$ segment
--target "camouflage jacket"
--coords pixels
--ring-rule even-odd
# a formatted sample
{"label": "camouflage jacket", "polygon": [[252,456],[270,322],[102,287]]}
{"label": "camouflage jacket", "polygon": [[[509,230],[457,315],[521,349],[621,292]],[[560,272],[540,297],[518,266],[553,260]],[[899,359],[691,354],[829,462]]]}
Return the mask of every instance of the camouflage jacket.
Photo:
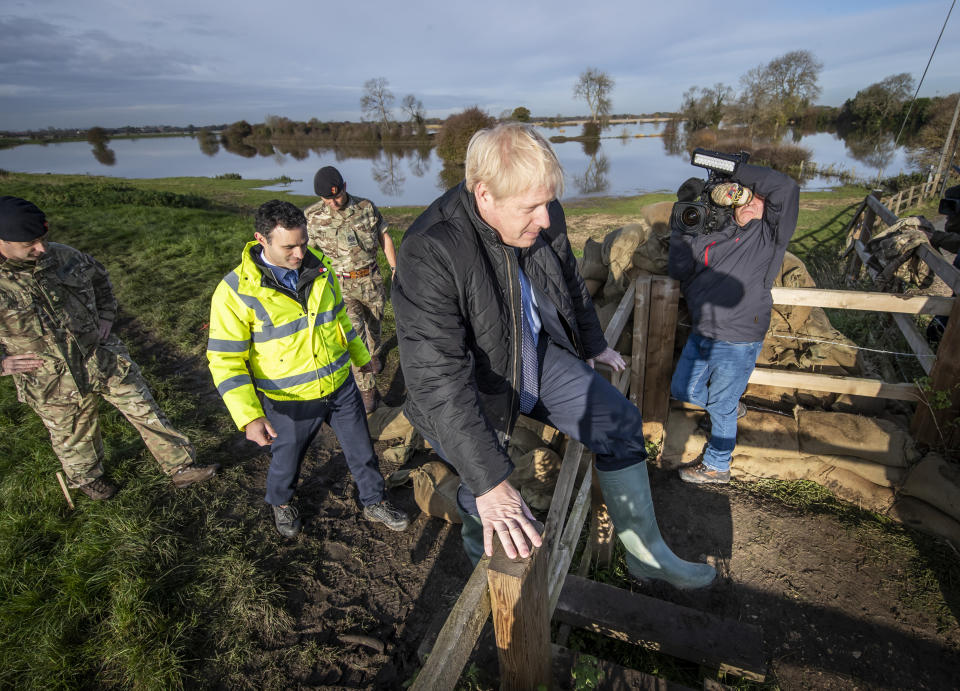
{"label": "camouflage jacket", "polygon": [[376,206],[368,200],[348,195],[347,205],[340,211],[330,209],[322,200],[305,209],[310,246],[320,250],[330,258],[334,272],[352,271],[369,266],[375,262],[381,242],[380,235],[387,231],[387,225]]}
{"label": "camouflage jacket", "polygon": [[[99,320],[115,320],[117,305],[108,275],[104,267],[90,256],[66,245],[49,243],[47,252],[35,262],[0,260],[0,355],[35,353],[46,362],[37,371],[13,376],[22,400],[24,391],[35,393],[27,398],[45,400],[58,392],[68,394],[76,390],[86,394],[88,387],[87,361],[99,345]],[[73,378],[73,386],[59,382],[65,374]],[[107,340],[122,349],[120,342],[112,336]]]}

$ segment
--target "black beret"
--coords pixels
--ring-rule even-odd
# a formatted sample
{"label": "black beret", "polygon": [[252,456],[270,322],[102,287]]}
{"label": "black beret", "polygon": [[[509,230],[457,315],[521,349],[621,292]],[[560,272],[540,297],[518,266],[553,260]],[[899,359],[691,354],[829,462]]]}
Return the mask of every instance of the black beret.
{"label": "black beret", "polygon": [[335,167],[327,166],[318,170],[314,179],[314,188],[317,195],[324,198],[332,198],[338,196],[343,189],[344,185],[343,179],[339,171]]}
{"label": "black beret", "polygon": [[48,228],[45,215],[37,206],[26,200],[11,196],[2,196],[0,200],[0,239],[7,241],[29,242],[45,234]]}

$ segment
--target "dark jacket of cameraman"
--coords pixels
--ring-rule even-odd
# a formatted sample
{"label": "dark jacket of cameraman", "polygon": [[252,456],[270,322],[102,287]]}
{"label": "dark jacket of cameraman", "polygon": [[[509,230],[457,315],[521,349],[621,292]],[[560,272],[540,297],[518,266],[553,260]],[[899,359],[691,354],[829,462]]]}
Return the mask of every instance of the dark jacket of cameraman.
{"label": "dark jacket of cameraman", "polygon": [[706,234],[687,233],[674,228],[671,235],[669,259],[669,275],[681,282],[681,288],[690,312],[694,331],[701,336],[729,342],[761,342],[769,326],[772,304],[771,289],[780,269],[787,246],[796,228],[799,204],[799,187],[791,178],[772,169],[742,164],[733,179],[752,190],[764,200],[763,218],[750,220],[744,227],[737,225],[732,215],[718,231]]}
{"label": "dark jacket of cameraman", "polygon": [[470,491],[478,497],[505,479],[514,468],[505,448],[519,411],[520,331],[521,310],[518,265],[540,295],[543,326],[557,344],[583,359],[599,355],[607,346],[591,300],[578,271],[567,235],[563,209],[557,200],[549,204],[550,224],[531,247],[521,250],[519,258],[480,217],[463,182],[435,201],[407,230],[399,252],[398,269],[391,296],[395,312],[401,364],[408,392],[404,410],[411,423],[426,437],[438,443]]}

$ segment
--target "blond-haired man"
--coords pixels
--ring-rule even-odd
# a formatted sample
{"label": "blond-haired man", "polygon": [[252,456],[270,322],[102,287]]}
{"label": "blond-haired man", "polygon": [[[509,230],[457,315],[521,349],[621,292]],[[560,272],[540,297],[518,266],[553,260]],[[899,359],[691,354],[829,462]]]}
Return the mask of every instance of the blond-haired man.
{"label": "blond-haired man", "polygon": [[567,237],[563,210],[557,199],[563,191],[563,172],[549,144],[533,129],[516,123],[479,131],[467,147],[466,180],[440,197],[409,228],[401,246],[393,295],[401,362],[408,391],[405,411],[409,419],[461,476],[458,505],[464,521],[462,533],[467,554],[476,562],[484,550],[490,556],[495,532],[509,557],[526,556],[541,540],[527,506],[507,479],[514,467],[505,449],[519,413],[550,424],[580,441],[596,453],[600,483],[635,577],[661,579],[683,589],[707,586],[716,576],[712,566],[681,561],[664,543],[657,526],[650,495],[640,412],[591,368],[596,360],[622,371],[624,360],[607,345]]}

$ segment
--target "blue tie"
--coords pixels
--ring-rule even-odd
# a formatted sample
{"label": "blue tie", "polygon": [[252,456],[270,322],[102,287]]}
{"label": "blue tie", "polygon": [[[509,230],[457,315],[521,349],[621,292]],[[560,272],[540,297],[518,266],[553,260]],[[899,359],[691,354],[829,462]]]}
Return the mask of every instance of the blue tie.
{"label": "blue tie", "polygon": [[298,279],[298,271],[294,269],[290,269],[285,274],[282,282],[285,286],[289,288],[295,293],[297,289]]}
{"label": "blue tie", "polygon": [[525,292],[521,289],[522,338],[521,343],[522,366],[521,371],[520,412],[525,414],[530,412],[536,404],[539,397],[538,374],[538,362],[537,347],[527,314]]}

